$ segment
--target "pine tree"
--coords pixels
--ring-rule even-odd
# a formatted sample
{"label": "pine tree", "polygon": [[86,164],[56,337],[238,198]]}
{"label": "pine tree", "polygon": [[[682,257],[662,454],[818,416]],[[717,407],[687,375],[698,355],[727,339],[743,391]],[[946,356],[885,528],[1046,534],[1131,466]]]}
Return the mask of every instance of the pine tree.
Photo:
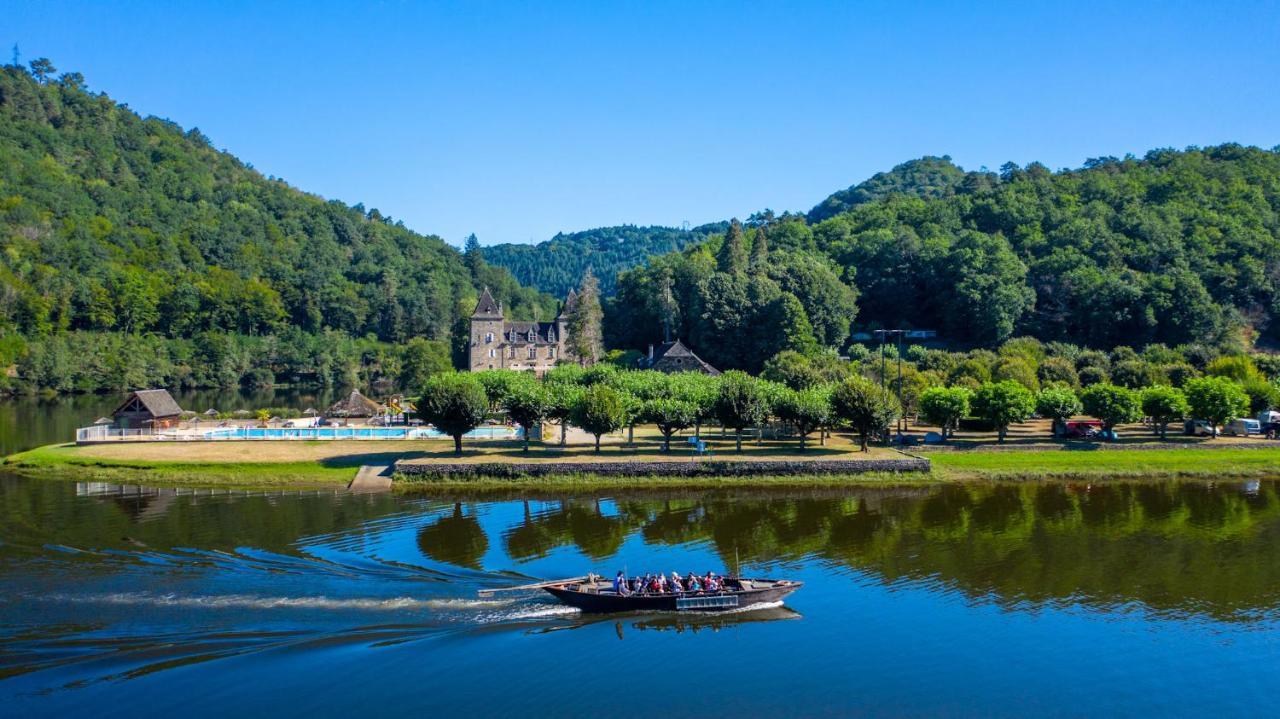
{"label": "pine tree", "polygon": [[769,252],[767,235],[764,227],[758,227],[755,232],[750,263],[750,268],[753,273],[763,273],[767,271]]}
{"label": "pine tree", "polygon": [[598,281],[589,267],[583,278],[582,285],[575,301],[568,314],[568,334],[567,343],[579,360],[579,363],[585,366],[595,364],[603,353],[602,309]]}
{"label": "pine tree", "polygon": [[747,256],[741,224],[735,217],[731,222],[725,236],[717,258],[718,271],[728,274],[736,275],[744,272],[747,266]]}
{"label": "pine tree", "polygon": [[464,262],[470,272],[474,280],[478,278],[481,272],[486,265],[483,250],[474,232],[467,237],[464,246]]}

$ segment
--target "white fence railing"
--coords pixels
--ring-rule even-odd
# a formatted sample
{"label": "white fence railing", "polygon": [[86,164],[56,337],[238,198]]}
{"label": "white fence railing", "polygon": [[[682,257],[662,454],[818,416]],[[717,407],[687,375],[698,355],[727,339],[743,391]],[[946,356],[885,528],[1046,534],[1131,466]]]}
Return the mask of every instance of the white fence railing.
{"label": "white fence railing", "polygon": [[[302,428],[272,427],[182,427],[166,429],[143,428],[135,429],[122,429],[103,424],[76,429],[76,443],[85,443],[138,440],[173,441],[284,441],[444,439],[448,436],[423,427],[408,427],[400,431],[392,431],[401,428],[370,427],[324,427]],[[464,436],[464,440],[509,439],[521,438],[522,433],[518,428],[501,431],[486,427]]]}

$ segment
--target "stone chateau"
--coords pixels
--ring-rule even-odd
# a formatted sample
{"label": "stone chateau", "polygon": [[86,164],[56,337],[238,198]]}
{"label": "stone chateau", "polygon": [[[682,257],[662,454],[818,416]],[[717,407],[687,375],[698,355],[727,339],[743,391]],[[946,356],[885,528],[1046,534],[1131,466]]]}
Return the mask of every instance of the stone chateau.
{"label": "stone chateau", "polygon": [[522,322],[505,320],[501,304],[495,301],[489,290],[485,288],[470,319],[470,369],[474,371],[501,368],[534,372],[539,375],[555,366],[559,360],[572,361],[577,359],[566,345],[568,333],[568,315],[576,299],[576,292],[571,290],[556,318],[550,322]]}

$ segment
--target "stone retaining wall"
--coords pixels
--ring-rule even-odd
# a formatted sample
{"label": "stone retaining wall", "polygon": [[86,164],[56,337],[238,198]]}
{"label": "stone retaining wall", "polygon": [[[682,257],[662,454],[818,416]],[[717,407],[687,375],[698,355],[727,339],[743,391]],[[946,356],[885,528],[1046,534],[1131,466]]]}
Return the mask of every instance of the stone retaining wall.
{"label": "stone retaining wall", "polygon": [[930,472],[931,462],[926,458],[904,457],[899,459],[789,461],[785,460],[627,461],[522,463],[518,461],[481,463],[430,463],[403,461],[395,463],[395,472],[410,480],[477,477],[512,478],[554,475],[588,474],[606,476],[763,476],[825,474],[854,474],[874,472]]}

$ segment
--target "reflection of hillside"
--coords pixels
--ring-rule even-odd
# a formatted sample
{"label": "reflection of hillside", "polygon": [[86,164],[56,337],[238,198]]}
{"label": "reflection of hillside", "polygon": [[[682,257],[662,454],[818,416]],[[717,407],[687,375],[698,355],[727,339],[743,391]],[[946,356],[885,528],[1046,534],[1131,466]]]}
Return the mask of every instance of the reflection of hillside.
{"label": "reflection of hillside", "polygon": [[839,497],[781,498],[717,496],[645,501],[635,497],[619,503],[617,516],[602,516],[587,502],[532,516],[506,533],[508,549],[516,557],[543,556],[532,549],[572,543],[594,558],[610,557],[633,527],[650,544],[711,543],[728,567],[736,554],[744,562],[782,561],[818,557],[881,576],[885,582],[924,580],[943,583],[975,597],[995,597],[997,601],[1080,601],[1109,604],[1137,601],[1159,610],[1206,611],[1223,617],[1274,606],[1280,601],[1280,564],[1273,555],[1280,542],[1280,497],[1275,481],[1246,488],[1239,484],[1163,483],[943,485],[926,490],[858,489]]}
{"label": "reflection of hillside", "polygon": [[99,484],[25,480],[0,476],[0,535],[4,552],[36,552],[44,545],[62,545],[84,549],[113,549],[132,550],[142,546],[159,551],[187,547],[228,551],[247,546],[278,552],[289,552],[301,538],[357,531],[370,521],[403,509],[392,496],[338,494],[330,492],[232,492],[224,490],[158,489]]}

